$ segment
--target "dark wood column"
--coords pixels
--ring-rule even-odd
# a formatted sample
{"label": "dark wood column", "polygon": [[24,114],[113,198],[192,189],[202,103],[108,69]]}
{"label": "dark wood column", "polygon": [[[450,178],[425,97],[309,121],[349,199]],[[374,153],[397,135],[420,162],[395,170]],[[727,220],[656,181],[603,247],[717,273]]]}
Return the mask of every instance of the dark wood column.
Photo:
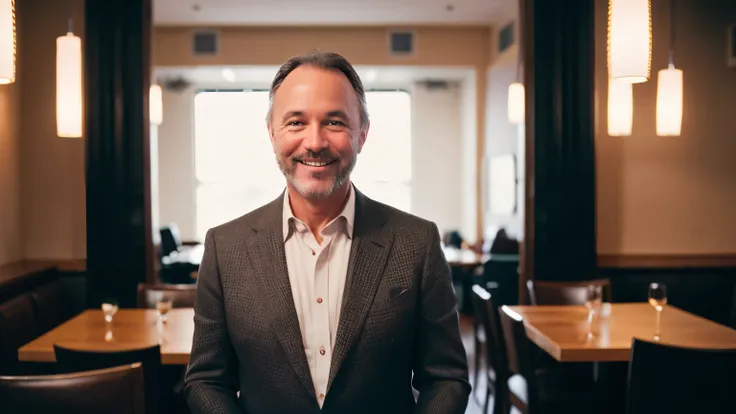
{"label": "dark wood column", "polygon": [[520,12],[523,39],[524,75],[526,90],[526,170],[525,231],[523,267],[524,279],[555,280],[582,280],[594,277],[596,266],[596,212],[594,130],[594,0],[522,0]]}
{"label": "dark wood column", "polygon": [[97,307],[103,299],[111,297],[117,299],[122,307],[135,306],[137,282],[154,279],[153,228],[151,209],[150,134],[148,98],[151,74],[151,49],[152,13],[151,0],[86,0],[85,5],[85,34],[84,56],[87,146],[86,195],[87,199],[87,238],[88,306]]}

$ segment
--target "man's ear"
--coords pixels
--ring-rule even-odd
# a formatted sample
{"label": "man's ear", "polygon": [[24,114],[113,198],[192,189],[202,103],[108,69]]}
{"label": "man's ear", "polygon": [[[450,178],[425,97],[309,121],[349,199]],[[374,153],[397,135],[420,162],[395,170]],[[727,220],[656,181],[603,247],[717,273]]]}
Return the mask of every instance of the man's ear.
{"label": "man's ear", "polygon": [[370,122],[368,121],[365,126],[361,129],[359,137],[358,148],[358,152],[359,154],[362,150],[364,144],[365,144],[367,137],[370,125]]}
{"label": "man's ear", "polygon": [[272,147],[275,143],[274,140],[275,140],[273,128],[271,124],[270,120],[267,120],[267,127],[269,138],[272,144]]}

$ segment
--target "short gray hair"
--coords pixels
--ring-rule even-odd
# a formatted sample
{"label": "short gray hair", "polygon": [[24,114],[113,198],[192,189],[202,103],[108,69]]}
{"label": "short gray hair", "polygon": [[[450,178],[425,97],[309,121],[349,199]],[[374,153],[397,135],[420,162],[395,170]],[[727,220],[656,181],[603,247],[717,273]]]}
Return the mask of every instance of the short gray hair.
{"label": "short gray hair", "polygon": [[365,128],[369,121],[369,118],[364,88],[361,79],[353,67],[346,58],[336,53],[315,51],[308,52],[310,53],[292,57],[281,66],[275,76],[272,82],[269,93],[269,106],[267,116],[267,122],[271,120],[273,100],[275,93],[281,85],[286,77],[294,70],[302,65],[315,67],[327,70],[334,70],[339,71],[345,75],[357,95],[360,107],[361,128]]}

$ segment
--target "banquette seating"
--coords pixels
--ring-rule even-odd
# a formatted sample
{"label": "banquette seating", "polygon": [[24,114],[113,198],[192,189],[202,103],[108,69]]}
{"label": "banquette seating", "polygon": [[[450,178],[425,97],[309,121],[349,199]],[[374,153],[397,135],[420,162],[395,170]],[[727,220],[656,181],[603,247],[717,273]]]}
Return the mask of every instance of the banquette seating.
{"label": "banquette seating", "polygon": [[17,358],[17,349],[72,317],[75,311],[66,288],[59,278],[59,273],[54,267],[26,262],[0,266],[0,375],[12,375],[44,373],[43,369],[49,369],[42,364],[20,363]]}

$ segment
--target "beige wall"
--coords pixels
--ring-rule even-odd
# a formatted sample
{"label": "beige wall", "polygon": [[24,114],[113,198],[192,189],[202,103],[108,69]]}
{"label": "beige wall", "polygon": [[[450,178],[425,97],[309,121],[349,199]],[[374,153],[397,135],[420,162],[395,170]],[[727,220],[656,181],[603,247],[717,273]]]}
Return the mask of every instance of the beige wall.
{"label": "beige wall", "polygon": [[20,141],[18,131],[18,109],[19,103],[18,84],[0,85],[0,265],[21,259],[23,253],[21,227],[20,178]]}
{"label": "beige wall", "polygon": [[[518,43],[498,54],[488,72],[488,92],[486,110],[486,129],[485,133],[486,149],[486,162],[496,156],[507,154],[515,154],[517,158],[517,179],[519,183],[523,183],[524,171],[523,141],[523,126],[512,125],[508,120],[508,88],[510,84],[517,81],[518,65],[517,59],[518,53]],[[490,191],[487,187],[483,193],[485,211],[486,239],[492,239],[495,235],[495,231],[500,227],[506,228],[509,234],[519,238],[523,238],[523,186],[519,184],[517,194],[517,210],[516,214],[504,215],[494,214],[490,208]],[[488,186],[489,178],[484,176],[484,182]]]}
{"label": "beige wall", "polygon": [[18,30],[18,84],[20,97],[19,114],[20,166],[20,205],[22,209],[21,226],[23,237],[23,257],[30,259],[66,259],[85,258],[86,252],[84,139],[61,139],[56,136],[55,115],[55,69],[56,37],[66,33],[69,5],[72,4],[75,34],[83,36],[83,0],[76,0],[69,2],[51,2],[43,0],[26,0],[17,2]]}
{"label": "beige wall", "polygon": [[486,93],[486,70],[490,64],[491,44],[491,27],[412,27],[416,35],[416,50],[413,55],[405,57],[392,57],[388,52],[388,33],[385,27],[228,27],[220,28],[220,55],[212,57],[196,57],[191,54],[191,35],[193,28],[183,27],[156,27],[154,39],[154,64],[159,67],[174,66],[219,65],[279,65],[292,56],[317,48],[341,53],[355,65],[448,66],[474,67],[477,75],[468,83],[473,85],[473,92],[462,96],[461,106],[468,109],[461,120],[464,161],[461,178],[462,198],[469,201],[461,206],[461,229],[468,240],[472,242],[481,234],[482,212],[478,193],[481,189],[478,179],[478,165],[483,155]]}
{"label": "beige wall", "polygon": [[652,77],[649,82],[634,86],[634,114],[633,135],[629,137],[611,137],[607,136],[606,109],[606,30],[607,0],[596,0],[597,131],[596,136],[598,239],[598,254],[734,254],[736,249],[736,164],[732,159],[736,153],[736,68],[726,67],[726,27],[736,21],[736,2],[725,0],[678,1],[675,22],[675,65],[684,70],[684,113],[682,137],[658,137],[655,132],[656,72],[667,66],[669,23],[668,2],[652,2],[653,38]]}

